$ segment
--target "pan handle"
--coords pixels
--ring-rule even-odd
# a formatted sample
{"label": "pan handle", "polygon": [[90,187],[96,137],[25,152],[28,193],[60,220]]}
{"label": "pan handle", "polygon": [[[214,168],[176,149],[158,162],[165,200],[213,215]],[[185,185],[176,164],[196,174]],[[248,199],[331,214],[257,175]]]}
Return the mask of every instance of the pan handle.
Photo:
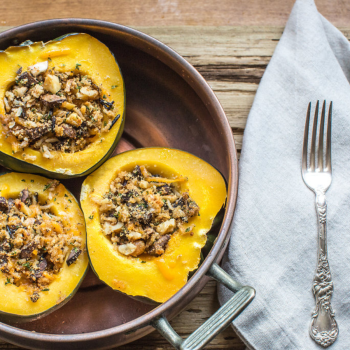
{"label": "pan handle", "polygon": [[239,315],[252,300],[255,296],[255,290],[251,287],[242,285],[230,277],[224,270],[220,268],[218,264],[214,263],[207,272],[207,275],[213,278],[235,293],[233,297],[226,302],[223,306],[203,324],[187,338],[185,340],[178,335],[172,327],[164,315],[152,321],[151,325],[159,331],[176,349],[183,350],[197,350],[201,349],[226,328],[228,327],[235,317]]}

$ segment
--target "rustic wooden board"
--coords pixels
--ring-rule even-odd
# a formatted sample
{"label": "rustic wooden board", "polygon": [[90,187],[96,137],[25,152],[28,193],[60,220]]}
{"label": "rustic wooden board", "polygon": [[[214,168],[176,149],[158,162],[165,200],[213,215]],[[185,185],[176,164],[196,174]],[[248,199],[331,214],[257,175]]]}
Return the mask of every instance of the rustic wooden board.
{"label": "rustic wooden board", "polygon": [[[152,36],[173,48],[195,66],[209,83],[219,99],[228,117],[235,139],[238,151],[240,151],[247,117],[255,95],[260,80],[283,31],[283,27],[180,27],[169,26],[165,27],[135,27]],[[211,280],[196,299],[178,316],[171,322],[173,327],[181,336],[186,337],[215,312],[219,306],[216,295],[216,283]],[[138,349],[151,350],[171,350],[170,346],[156,331],[142,339],[119,348],[123,350],[134,350]],[[242,350],[246,347],[237,337],[230,327],[214,339],[207,349],[227,349]],[[0,349],[20,349],[15,346],[0,342]],[[350,39],[350,28],[341,28],[346,37]],[[0,27],[0,31],[5,31],[6,27]]]}
{"label": "rustic wooden board", "polygon": [[[271,25],[275,26],[285,25],[295,0],[267,0],[263,1],[255,0],[222,0],[218,1],[208,0],[195,1],[185,0],[101,0],[97,1],[89,0],[57,0],[53,1],[41,0],[12,0],[0,2],[0,10],[1,16],[0,25],[17,25],[52,18],[64,18],[75,17],[99,19],[127,25],[161,26],[176,25],[213,25],[217,26],[230,25]],[[347,26],[350,14],[350,2],[345,0],[315,0],[319,10],[337,26]]]}

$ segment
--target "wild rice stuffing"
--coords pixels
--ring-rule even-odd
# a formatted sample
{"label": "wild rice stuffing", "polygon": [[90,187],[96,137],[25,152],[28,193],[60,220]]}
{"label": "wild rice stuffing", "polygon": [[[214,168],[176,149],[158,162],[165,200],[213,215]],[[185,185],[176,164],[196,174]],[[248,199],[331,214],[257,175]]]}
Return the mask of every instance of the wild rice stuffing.
{"label": "wild rice stuffing", "polygon": [[180,187],[177,182],[186,180],[182,178],[173,180],[153,175],[143,166],[136,166],[132,172],[121,171],[110,185],[110,190],[100,201],[100,219],[104,234],[108,236],[119,252],[125,255],[137,256],[144,254],[159,256],[163,254],[172,235],[178,232],[182,234],[187,233],[191,235],[194,224],[184,229],[184,223],[188,223],[191,217],[199,215],[199,207],[189,196],[188,192],[180,193]]}
{"label": "wild rice stuffing", "polygon": [[75,262],[82,251],[81,247],[82,241],[80,236],[74,236],[72,228],[64,226],[60,218],[50,211],[51,204],[39,202],[38,194],[23,188],[18,199],[6,199],[0,196],[0,269],[6,278],[5,284],[13,284],[19,287],[24,287],[29,295],[32,302],[36,302],[40,297],[40,293],[49,290],[49,286],[62,267],[66,257],[68,255],[66,262],[68,266]]}
{"label": "wild rice stuffing", "polygon": [[[13,153],[17,153],[28,147],[41,152],[45,158],[53,158],[51,151],[56,151],[72,153],[84,150],[89,144],[95,140],[97,135],[108,132],[119,118],[116,114],[116,108],[113,101],[108,101],[107,96],[102,94],[101,86],[95,85],[87,75],[82,75],[79,69],[80,64],[76,64],[76,70],[65,72],[59,72],[54,67],[49,70],[47,61],[29,67],[23,72],[22,67],[18,69],[15,82],[5,94],[4,101],[6,115],[0,115],[7,141],[11,143]],[[25,159],[34,161],[33,156],[22,154]]]}

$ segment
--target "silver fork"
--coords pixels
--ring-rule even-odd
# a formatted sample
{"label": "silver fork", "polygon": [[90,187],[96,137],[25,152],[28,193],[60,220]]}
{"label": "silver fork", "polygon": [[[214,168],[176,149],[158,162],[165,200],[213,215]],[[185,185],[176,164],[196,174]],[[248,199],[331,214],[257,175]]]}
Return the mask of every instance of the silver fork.
{"label": "silver fork", "polygon": [[[313,289],[316,305],[312,317],[310,328],[310,336],[316,343],[324,347],[327,347],[334,343],[338,335],[338,328],[330,301],[333,293],[333,283],[329,267],[327,249],[326,212],[327,207],[325,194],[331,184],[332,177],[331,156],[331,132],[332,110],[332,101],[329,107],[326,135],[325,136],[325,119],[326,100],[323,103],[320,122],[318,127],[319,101],[317,101],[313,123],[310,152],[308,147],[309,139],[309,130],[311,107],[311,102],[309,103],[306,120],[304,135],[302,161],[302,176],[304,181],[308,188],[314,192],[316,196],[316,209],[318,221],[318,260],[317,267],[313,282]],[[319,129],[318,144],[317,141],[317,128]],[[326,138],[326,147],[324,147],[324,135]]]}

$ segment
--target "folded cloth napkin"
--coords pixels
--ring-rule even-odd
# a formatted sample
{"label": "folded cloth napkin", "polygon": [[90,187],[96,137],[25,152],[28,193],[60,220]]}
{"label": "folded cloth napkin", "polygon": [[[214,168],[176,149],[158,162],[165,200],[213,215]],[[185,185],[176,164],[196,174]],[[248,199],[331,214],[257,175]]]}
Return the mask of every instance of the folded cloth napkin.
{"label": "folded cloth napkin", "polygon": [[[350,44],[340,31],[319,14],[312,0],[297,0],[284,32],[262,79],[247,121],[240,164],[240,172],[238,198],[229,247],[223,262],[224,269],[241,283],[253,286],[256,290],[256,297],[246,310],[234,321],[233,326],[249,348],[271,350],[304,349],[309,350],[321,348],[309,336],[311,315],[315,305],[312,287],[317,258],[317,225],[314,194],[305,185],[301,176],[301,155],[305,120],[308,103],[312,100],[314,109],[316,100],[333,100],[332,146],[333,177],[331,186],[326,195],[328,202],[328,254],[334,285],[332,302],[339,328],[339,335],[331,350],[350,349],[350,84]],[[219,300],[223,304],[232,294],[220,285],[219,290]]]}

